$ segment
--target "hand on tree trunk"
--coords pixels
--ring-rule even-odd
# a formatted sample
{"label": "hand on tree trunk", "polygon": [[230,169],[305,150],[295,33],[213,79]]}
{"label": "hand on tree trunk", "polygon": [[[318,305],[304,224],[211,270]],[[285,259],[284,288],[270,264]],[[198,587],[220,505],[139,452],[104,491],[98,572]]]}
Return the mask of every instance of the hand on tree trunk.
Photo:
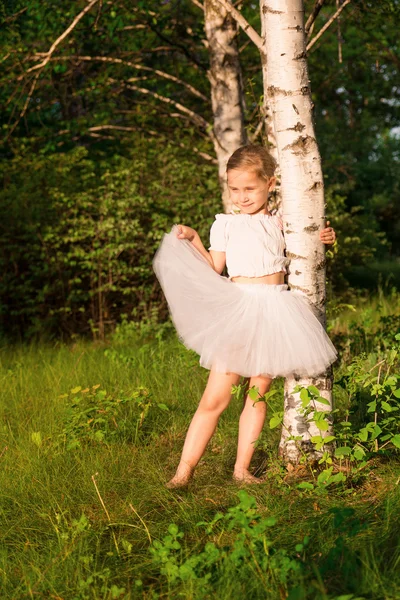
{"label": "hand on tree trunk", "polygon": [[331,245],[335,243],[336,239],[336,234],[333,228],[329,226],[331,221],[327,221],[327,227],[320,231],[320,239],[324,244]]}

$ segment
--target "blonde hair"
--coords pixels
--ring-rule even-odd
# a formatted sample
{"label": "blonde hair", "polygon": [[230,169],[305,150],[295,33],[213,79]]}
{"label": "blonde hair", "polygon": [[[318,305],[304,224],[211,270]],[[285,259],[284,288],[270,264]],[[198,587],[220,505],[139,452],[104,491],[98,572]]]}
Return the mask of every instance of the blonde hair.
{"label": "blonde hair", "polygon": [[262,178],[267,180],[273,176],[277,165],[276,161],[273,156],[269,153],[267,149],[262,146],[256,145],[246,145],[241,147],[240,147],[232,154],[227,163],[227,171],[235,169],[246,169],[255,171],[258,177]]}

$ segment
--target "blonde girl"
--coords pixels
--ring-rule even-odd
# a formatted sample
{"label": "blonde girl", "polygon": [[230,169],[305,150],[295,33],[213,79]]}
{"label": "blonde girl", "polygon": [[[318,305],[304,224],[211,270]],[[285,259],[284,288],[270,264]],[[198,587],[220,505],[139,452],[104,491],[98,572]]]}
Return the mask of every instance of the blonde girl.
{"label": "blonde girl", "polygon": [[[292,375],[309,376],[321,374],[337,357],[336,351],[306,298],[300,293],[289,291],[285,279],[289,262],[286,255],[282,220],[268,211],[268,197],[275,185],[275,161],[264,147],[251,145],[238,148],[227,163],[227,180],[232,201],[238,212],[231,214],[217,214],[210,230],[210,247],[205,249],[196,230],[186,225],[176,225],[165,235],[152,263],[167,300],[173,321],[181,341],[199,354],[201,365],[210,371],[207,385],[188,429],[180,461],[174,476],[166,485],[170,489],[187,485],[215,430],[220,416],[230,403],[232,386],[238,384],[241,377],[249,378],[249,387],[256,386],[262,395],[268,391],[275,377]],[[234,481],[249,483],[262,483],[249,470],[256,440],[262,431],[266,414],[266,402],[254,402],[247,396],[240,418],[237,454],[233,474]],[[335,232],[330,226],[320,231],[320,240],[327,245],[335,242]],[[229,278],[221,275],[226,265]]]}

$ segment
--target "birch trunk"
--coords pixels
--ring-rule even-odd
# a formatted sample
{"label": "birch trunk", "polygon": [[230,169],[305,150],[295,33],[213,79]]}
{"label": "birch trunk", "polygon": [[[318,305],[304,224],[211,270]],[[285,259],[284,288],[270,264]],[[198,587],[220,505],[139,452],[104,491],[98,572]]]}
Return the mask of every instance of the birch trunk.
{"label": "birch trunk", "polygon": [[[268,81],[267,62],[264,58],[264,52],[260,51],[261,60],[263,87],[264,92],[263,97],[262,114],[264,122],[264,135],[265,145],[271,154],[276,159],[277,167],[275,173],[277,180],[275,187],[269,198],[268,209],[274,213],[282,216],[281,185],[281,176],[279,163],[279,159],[272,112],[266,92],[268,85]],[[262,20],[261,27],[261,32],[263,40],[266,40],[265,31],[265,24]]]}
{"label": "birch trunk", "polygon": [[210,68],[208,74],[211,86],[211,96],[214,121],[214,145],[218,163],[219,179],[222,192],[222,199],[225,212],[230,212],[232,205],[229,196],[226,180],[226,165],[231,154],[239,147],[247,143],[247,136],[244,121],[244,99],[241,70],[237,42],[238,25],[235,20],[217,0],[204,0],[205,28],[210,58]]}
{"label": "birch trunk", "polygon": [[[281,174],[281,189],[284,230],[288,257],[291,261],[288,281],[290,289],[300,291],[306,295],[320,321],[325,325],[325,247],[319,240],[319,231],[325,226],[324,205],[324,189],[321,162],[312,119],[312,104],[306,57],[304,25],[304,0],[260,0],[261,16],[263,27],[263,51],[266,86],[264,92],[272,112]],[[305,386],[313,384],[319,389],[322,396],[332,404],[332,380],[328,372],[312,379],[286,379],[285,386],[284,422],[279,452],[286,461],[297,464],[303,454],[318,456],[309,438],[322,433],[313,424],[306,422],[298,412],[301,405],[298,395],[293,393],[294,386],[299,383]],[[325,405],[317,405],[317,410],[327,410]],[[299,437],[296,441],[290,437]]]}

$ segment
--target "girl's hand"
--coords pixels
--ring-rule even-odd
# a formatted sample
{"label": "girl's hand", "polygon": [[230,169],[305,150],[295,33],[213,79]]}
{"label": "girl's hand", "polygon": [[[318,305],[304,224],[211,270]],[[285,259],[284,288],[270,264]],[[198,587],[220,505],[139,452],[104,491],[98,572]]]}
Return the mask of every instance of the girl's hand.
{"label": "girl's hand", "polygon": [[192,242],[197,234],[197,232],[193,229],[187,226],[183,225],[177,225],[178,230],[176,235],[178,239],[186,239]]}
{"label": "girl's hand", "polygon": [[329,226],[331,221],[327,221],[327,227],[320,231],[320,239],[324,244],[328,244],[331,245],[335,243],[336,239],[336,234],[333,228]]}

